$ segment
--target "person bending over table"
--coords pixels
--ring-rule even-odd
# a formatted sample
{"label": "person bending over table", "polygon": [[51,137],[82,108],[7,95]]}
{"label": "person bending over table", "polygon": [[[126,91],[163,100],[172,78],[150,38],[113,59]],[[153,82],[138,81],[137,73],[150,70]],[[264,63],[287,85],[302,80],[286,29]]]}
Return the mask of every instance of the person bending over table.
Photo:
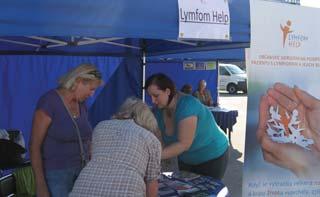
{"label": "person bending over table", "polygon": [[[45,197],[49,196],[53,197],[57,196],[62,197],[67,196],[73,186],[74,181],[80,172],[83,160],[88,160],[91,138],[92,129],[88,119],[88,113],[85,100],[94,94],[96,88],[103,83],[100,72],[92,65],[86,63],[74,68],[60,79],[58,88],[50,90],[39,99],[34,115],[30,144],[30,153],[32,168],[35,176],[37,197]],[[84,151],[80,151],[80,142],[75,125],[77,123]]]}
{"label": "person bending over table", "polygon": [[161,73],[150,76],[147,80],[145,86],[148,93],[152,99],[152,103],[156,106],[154,111],[165,146],[162,152],[161,159],[168,159],[178,156],[179,160],[179,166],[180,170],[190,171],[199,174],[210,176],[217,179],[222,179],[224,175],[228,162],[229,154],[229,142],[227,137],[223,131],[219,128],[214,119],[212,114],[207,107],[202,104],[195,97],[177,92],[175,85],[169,77]]}
{"label": "person bending over table", "polygon": [[157,122],[149,107],[140,100],[133,98],[129,98],[123,104],[117,114],[114,115],[112,120],[106,120],[99,123],[94,129],[92,143],[92,158],[85,168],[81,172],[75,183],[74,187],[69,197],[107,196],[149,196],[156,197],[158,190],[158,178],[160,174],[161,148],[161,144],[157,137],[158,129]]}

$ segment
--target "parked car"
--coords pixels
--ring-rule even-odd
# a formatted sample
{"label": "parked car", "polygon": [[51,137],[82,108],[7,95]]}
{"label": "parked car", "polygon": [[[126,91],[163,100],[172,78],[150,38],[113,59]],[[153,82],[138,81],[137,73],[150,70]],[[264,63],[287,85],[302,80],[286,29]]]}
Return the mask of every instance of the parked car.
{"label": "parked car", "polygon": [[219,89],[222,90],[227,90],[230,94],[234,94],[238,92],[238,91],[242,91],[247,94],[247,76],[246,72],[241,69],[236,65],[232,64],[219,64]]}

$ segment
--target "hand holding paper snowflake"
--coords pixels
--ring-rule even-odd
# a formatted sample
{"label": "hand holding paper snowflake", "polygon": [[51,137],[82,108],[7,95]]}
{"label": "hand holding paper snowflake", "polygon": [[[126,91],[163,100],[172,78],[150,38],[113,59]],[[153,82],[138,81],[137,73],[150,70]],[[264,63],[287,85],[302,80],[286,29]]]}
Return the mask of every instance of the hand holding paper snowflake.
{"label": "hand holding paper snowflake", "polygon": [[306,178],[315,177],[319,178],[320,174],[320,139],[319,135],[320,127],[320,101],[303,91],[297,88],[291,88],[283,84],[276,83],[273,88],[269,89],[267,95],[263,96],[260,101],[259,118],[259,127],[257,133],[257,138],[261,145],[263,156],[266,161],[276,165],[290,170],[297,176],[301,178]]}
{"label": "hand holding paper snowflake", "polygon": [[271,118],[269,119],[267,124],[268,128],[267,127],[267,132],[270,138],[274,141],[280,143],[291,143],[296,144],[308,150],[310,150],[310,145],[314,144],[314,141],[305,137],[301,133],[304,129],[299,126],[300,121],[298,119],[298,115],[299,113],[295,108],[292,112],[292,114],[289,114],[286,110],[282,109],[281,109],[279,113],[279,106],[275,107],[271,106],[269,111],[270,111]]}
{"label": "hand holding paper snowflake", "polygon": [[[268,95],[269,101],[272,106],[280,106],[281,111],[280,115],[282,116],[280,121],[287,125],[286,129],[287,133],[285,134],[294,134],[290,137],[297,139],[304,140],[299,143],[295,143],[296,141],[292,142],[308,149],[313,148],[320,153],[320,101],[306,92],[296,87],[292,88],[284,84],[276,83],[273,88],[268,90]],[[299,133],[307,139],[313,140],[313,144],[310,140],[308,142],[303,139],[299,134]],[[301,144],[309,143],[315,145],[305,147],[305,146]],[[295,118],[290,121],[290,118]],[[299,131],[295,130],[299,128]]]}

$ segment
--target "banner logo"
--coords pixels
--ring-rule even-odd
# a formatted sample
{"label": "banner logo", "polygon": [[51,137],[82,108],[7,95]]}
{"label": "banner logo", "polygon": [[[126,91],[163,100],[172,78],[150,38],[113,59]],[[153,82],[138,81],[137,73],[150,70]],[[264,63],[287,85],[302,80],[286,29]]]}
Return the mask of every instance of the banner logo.
{"label": "banner logo", "polygon": [[285,45],[285,43],[287,39],[288,35],[288,34],[293,32],[294,31],[290,30],[291,26],[291,22],[289,19],[286,24],[287,25],[282,26],[282,24],[280,24],[281,32],[282,30],[283,42],[283,48]]}
{"label": "banner logo", "polygon": [[296,33],[296,31],[293,31],[291,25],[292,27],[292,23],[291,20],[288,20],[285,24],[285,25],[280,24],[280,28],[282,33],[282,44],[284,49],[286,46],[292,48],[298,48],[302,46],[302,43],[308,41],[308,36],[301,34]]}

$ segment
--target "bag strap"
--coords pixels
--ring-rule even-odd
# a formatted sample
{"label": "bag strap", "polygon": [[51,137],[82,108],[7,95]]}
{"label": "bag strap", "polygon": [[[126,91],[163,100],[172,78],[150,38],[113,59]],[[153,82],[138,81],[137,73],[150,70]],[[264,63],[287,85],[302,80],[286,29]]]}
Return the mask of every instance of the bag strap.
{"label": "bag strap", "polygon": [[86,162],[84,150],[84,148],[80,132],[78,125],[74,119],[71,113],[64,100],[60,94],[57,90],[55,90],[59,96],[62,101],[63,104],[71,119],[76,130],[78,138],[80,149],[81,165],[84,166]]}

